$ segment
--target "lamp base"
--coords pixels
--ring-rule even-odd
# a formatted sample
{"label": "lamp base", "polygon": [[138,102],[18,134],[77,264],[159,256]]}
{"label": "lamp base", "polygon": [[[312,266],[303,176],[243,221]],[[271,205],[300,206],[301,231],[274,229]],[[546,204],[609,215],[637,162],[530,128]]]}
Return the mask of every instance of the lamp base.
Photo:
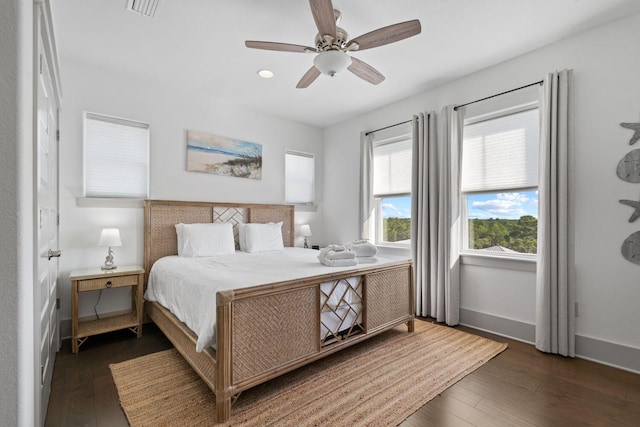
{"label": "lamp base", "polygon": [[304,239],[304,248],[308,248],[307,249],[309,248],[306,236]]}
{"label": "lamp base", "polygon": [[102,267],[101,265],[101,270],[105,271],[109,271],[112,270],[117,269],[117,266],[115,265],[108,266],[104,265]]}

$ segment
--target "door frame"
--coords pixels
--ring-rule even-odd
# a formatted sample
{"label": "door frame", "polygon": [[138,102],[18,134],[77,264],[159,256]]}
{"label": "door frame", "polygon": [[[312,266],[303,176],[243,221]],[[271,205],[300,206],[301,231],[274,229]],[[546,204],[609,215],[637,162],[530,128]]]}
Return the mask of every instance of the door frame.
{"label": "door frame", "polygon": [[[41,336],[39,275],[40,246],[38,241],[40,221],[38,194],[38,149],[39,145],[38,134],[38,90],[41,64],[40,57],[41,53],[47,60],[52,89],[51,97],[55,100],[56,108],[54,112],[57,132],[59,128],[62,92],[61,87],[59,65],[54,34],[50,2],[49,0],[33,0],[33,125],[33,195],[34,199],[33,210],[33,326],[33,403],[34,425],[39,426],[45,425],[47,402],[43,402],[43,389],[41,367]],[[56,197],[55,204],[59,215],[59,138],[55,135],[57,144],[56,153]],[[60,327],[59,316],[56,315],[56,328],[58,332],[56,346],[58,351],[60,345]],[[55,233],[58,238],[58,221],[56,220]],[[55,360],[55,353],[50,359],[52,365]]]}

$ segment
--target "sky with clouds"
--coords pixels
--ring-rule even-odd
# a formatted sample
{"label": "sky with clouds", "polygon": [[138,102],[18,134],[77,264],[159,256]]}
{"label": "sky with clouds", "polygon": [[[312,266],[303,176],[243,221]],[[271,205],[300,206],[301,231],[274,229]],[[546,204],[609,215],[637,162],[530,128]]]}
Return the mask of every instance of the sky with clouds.
{"label": "sky with clouds", "polygon": [[383,218],[411,218],[411,198],[408,196],[404,197],[394,197],[384,198],[382,201],[382,210]]}
{"label": "sky with clouds", "polygon": [[[499,218],[504,219],[518,219],[522,216],[527,215],[538,217],[538,191],[521,191],[519,192],[509,192],[476,194],[467,196],[468,218],[479,219]],[[382,204],[383,218],[410,218],[411,214],[411,202],[410,197],[392,197],[383,199]]]}
{"label": "sky with clouds", "polygon": [[467,197],[468,218],[479,219],[497,218],[504,219],[518,219],[522,216],[527,215],[538,217],[538,195],[537,191],[523,191],[519,192],[488,193],[469,195]]}

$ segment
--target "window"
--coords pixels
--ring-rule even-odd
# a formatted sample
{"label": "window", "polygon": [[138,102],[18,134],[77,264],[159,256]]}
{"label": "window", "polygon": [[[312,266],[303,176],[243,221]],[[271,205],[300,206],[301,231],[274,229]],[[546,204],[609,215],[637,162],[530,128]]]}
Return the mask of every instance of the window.
{"label": "window", "polygon": [[299,205],[312,205],[314,201],[314,163],[314,156],[315,155],[287,150],[285,152],[285,203]]}
{"label": "window", "polygon": [[538,163],[539,117],[537,102],[491,114],[465,120],[463,139],[461,179],[462,210],[465,215],[462,249],[497,255],[535,254],[537,250],[538,184]]}
{"label": "window", "polygon": [[147,198],[148,192],[149,124],[91,113],[84,113],[84,192],[86,197],[123,198]]}
{"label": "window", "polygon": [[408,247],[411,239],[411,183],[412,161],[412,143],[411,136],[406,134],[398,137],[382,140],[373,140],[373,195],[374,207],[373,220],[375,244],[380,245]]}

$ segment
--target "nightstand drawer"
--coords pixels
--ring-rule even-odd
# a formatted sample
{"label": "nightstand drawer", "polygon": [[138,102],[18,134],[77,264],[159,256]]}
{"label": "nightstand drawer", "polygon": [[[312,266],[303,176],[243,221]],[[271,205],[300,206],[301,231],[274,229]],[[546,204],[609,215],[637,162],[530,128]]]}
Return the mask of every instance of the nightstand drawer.
{"label": "nightstand drawer", "polygon": [[78,280],[78,292],[86,291],[120,287],[129,286],[134,286],[138,284],[138,275],[127,275],[129,276],[109,277],[87,280]]}

